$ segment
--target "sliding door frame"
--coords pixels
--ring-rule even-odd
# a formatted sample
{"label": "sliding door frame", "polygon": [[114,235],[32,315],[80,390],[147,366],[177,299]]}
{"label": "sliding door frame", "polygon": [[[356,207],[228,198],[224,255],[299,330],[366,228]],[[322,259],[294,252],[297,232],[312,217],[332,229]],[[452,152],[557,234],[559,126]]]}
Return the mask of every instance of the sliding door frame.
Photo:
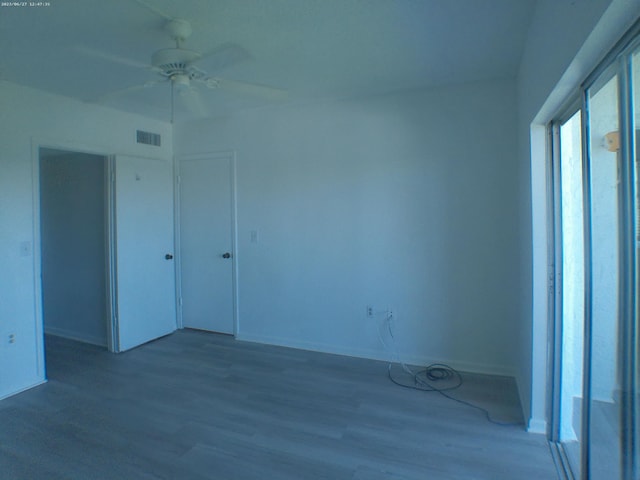
{"label": "sliding door frame", "polygon": [[[620,96],[620,167],[619,208],[620,213],[619,226],[621,233],[619,239],[620,263],[619,267],[621,277],[619,297],[619,315],[622,333],[619,337],[621,352],[620,358],[622,421],[621,433],[623,453],[622,468],[624,478],[638,478],[637,452],[634,443],[638,441],[634,428],[637,414],[634,399],[637,386],[635,379],[638,366],[637,341],[637,325],[633,325],[637,319],[637,296],[635,292],[637,286],[636,271],[637,262],[636,235],[636,227],[637,215],[634,209],[636,196],[635,125],[633,95],[633,51],[640,46],[640,42],[635,42],[620,59],[618,72]],[[624,428],[625,424],[632,428]]]}
{"label": "sliding door frame", "polygon": [[[592,209],[591,174],[591,131],[590,92],[610,76],[618,75],[618,106],[620,141],[619,161],[620,167],[618,198],[619,251],[618,258],[619,289],[618,294],[618,319],[620,331],[619,358],[621,397],[621,472],[623,480],[637,479],[640,472],[639,457],[640,439],[640,413],[636,404],[639,361],[638,344],[639,329],[638,320],[638,249],[637,177],[636,146],[633,77],[633,56],[640,48],[640,22],[637,22],[623,37],[580,86],[573,99],[548,126],[549,138],[548,188],[549,256],[549,286],[554,291],[549,293],[550,346],[553,350],[549,370],[549,418],[548,440],[562,452],[560,441],[560,401],[562,373],[562,248],[560,142],[559,128],[579,109],[575,106],[581,100],[582,128],[583,214],[584,236],[584,335],[583,364],[583,397],[581,439],[581,480],[590,479],[590,417],[592,362],[592,255],[591,214]],[[571,478],[571,472],[563,465],[567,478]]]}
{"label": "sliding door frame", "polygon": [[561,434],[561,397],[563,376],[562,372],[563,358],[563,340],[564,324],[563,320],[564,302],[563,281],[564,277],[563,264],[564,255],[563,240],[562,178],[563,174],[561,163],[561,127],[575,115],[582,112],[582,105],[579,98],[575,97],[565,104],[558,116],[548,124],[547,198],[548,206],[548,284],[549,346],[551,350],[549,357],[548,406],[548,427],[547,434],[559,473],[566,479],[573,479],[570,464],[560,440]]}

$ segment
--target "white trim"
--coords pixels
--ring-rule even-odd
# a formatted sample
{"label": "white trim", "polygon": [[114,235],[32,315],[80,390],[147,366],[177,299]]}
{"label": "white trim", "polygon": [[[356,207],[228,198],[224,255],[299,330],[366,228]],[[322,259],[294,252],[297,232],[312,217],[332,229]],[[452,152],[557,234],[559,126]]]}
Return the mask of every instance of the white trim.
{"label": "white trim", "polygon": [[86,335],[80,334],[76,332],[61,328],[51,327],[45,327],[45,332],[47,335],[51,335],[94,345],[107,348],[107,343],[101,338],[90,335]]}
{"label": "white trim", "polygon": [[40,206],[40,174],[39,170],[40,156],[39,154],[40,146],[32,137],[31,142],[32,172],[32,237],[33,241],[32,246],[32,253],[34,281],[34,299],[35,345],[36,353],[37,373],[39,377],[45,378],[46,370],[44,344],[44,321],[42,307],[42,280],[41,257]]}
{"label": "white trim", "polygon": [[538,419],[530,418],[527,424],[526,429],[528,433],[542,434],[546,434],[547,430],[547,424],[546,420],[542,419]]}
{"label": "white trim", "polygon": [[181,249],[180,224],[180,176],[178,160],[174,154],[173,161],[173,191],[174,221],[174,269],[175,285],[176,307],[176,327],[183,330],[184,326],[182,312],[182,287],[181,264],[181,257],[180,253]]}
{"label": "white trim", "polygon": [[526,418],[528,414],[525,409],[525,404],[526,406],[525,400],[527,400],[523,394],[523,390],[521,384],[522,383],[520,375],[519,375],[517,371],[515,375],[514,374],[515,379],[518,397],[518,398],[520,402],[521,411],[523,415],[523,418]]}
{"label": "white trim", "polygon": [[115,353],[120,352],[119,319],[117,315],[118,309],[117,274],[116,239],[115,196],[115,155],[107,156],[106,181],[105,191],[106,195],[106,224],[105,229],[107,236],[106,240],[107,262],[107,303],[108,307],[107,316],[108,326],[107,337],[108,339],[107,344],[109,351]]}
{"label": "white trim", "polygon": [[541,423],[546,424],[547,411],[549,370],[549,323],[548,296],[549,284],[548,240],[547,171],[547,130],[545,125],[537,124],[530,124],[530,151],[531,184],[532,246],[532,328],[531,333],[532,357],[531,372],[530,423],[535,426]]}
{"label": "white trim", "polygon": [[[389,362],[396,361],[391,353],[372,349],[361,349],[338,346],[331,344],[301,341],[296,339],[255,334],[238,333],[236,340],[250,342],[332,354]],[[435,363],[444,363],[461,372],[515,377],[515,371],[511,368],[499,365],[485,364],[474,362],[468,362],[422,356],[403,356],[402,361],[409,365],[425,366]]]}
{"label": "white trim", "polygon": [[234,329],[234,336],[237,336],[240,328],[239,305],[238,260],[239,252],[238,233],[237,210],[237,178],[236,155],[236,151],[230,151],[231,174],[231,209],[232,249],[233,253],[232,262],[232,279],[233,301]]}
{"label": "white trim", "polygon": [[47,379],[40,379],[36,381],[27,385],[16,390],[12,390],[11,393],[6,394],[0,396],[0,401],[19,394],[23,392],[44,384],[47,383]]}

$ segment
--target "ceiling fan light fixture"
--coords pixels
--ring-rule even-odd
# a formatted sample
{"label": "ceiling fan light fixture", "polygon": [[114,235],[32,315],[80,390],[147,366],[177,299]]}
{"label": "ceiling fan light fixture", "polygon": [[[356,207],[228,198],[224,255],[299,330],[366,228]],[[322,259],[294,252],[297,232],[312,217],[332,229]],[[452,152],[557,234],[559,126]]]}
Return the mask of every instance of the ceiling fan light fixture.
{"label": "ceiling fan light fixture", "polygon": [[171,80],[178,93],[183,94],[190,89],[190,79],[188,75],[184,74],[176,74],[171,77]]}

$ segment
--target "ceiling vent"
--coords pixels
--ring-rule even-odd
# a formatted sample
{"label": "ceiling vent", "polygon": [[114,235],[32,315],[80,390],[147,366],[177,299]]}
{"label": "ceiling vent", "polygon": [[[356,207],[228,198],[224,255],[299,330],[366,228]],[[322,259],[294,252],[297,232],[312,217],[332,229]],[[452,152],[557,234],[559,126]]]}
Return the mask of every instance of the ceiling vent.
{"label": "ceiling vent", "polygon": [[160,134],[159,134],[137,130],[137,143],[151,145],[161,147],[161,138]]}

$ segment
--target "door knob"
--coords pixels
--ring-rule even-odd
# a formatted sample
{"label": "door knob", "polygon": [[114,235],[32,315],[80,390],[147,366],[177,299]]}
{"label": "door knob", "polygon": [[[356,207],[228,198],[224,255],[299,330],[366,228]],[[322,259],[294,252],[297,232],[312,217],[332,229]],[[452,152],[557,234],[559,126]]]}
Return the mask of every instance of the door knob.
{"label": "door knob", "polygon": [[231,258],[231,253],[227,252],[222,255],[223,258],[227,259]]}
{"label": "door knob", "polygon": [[173,259],[173,255],[171,254],[166,254],[165,257],[166,260],[170,260]]}

